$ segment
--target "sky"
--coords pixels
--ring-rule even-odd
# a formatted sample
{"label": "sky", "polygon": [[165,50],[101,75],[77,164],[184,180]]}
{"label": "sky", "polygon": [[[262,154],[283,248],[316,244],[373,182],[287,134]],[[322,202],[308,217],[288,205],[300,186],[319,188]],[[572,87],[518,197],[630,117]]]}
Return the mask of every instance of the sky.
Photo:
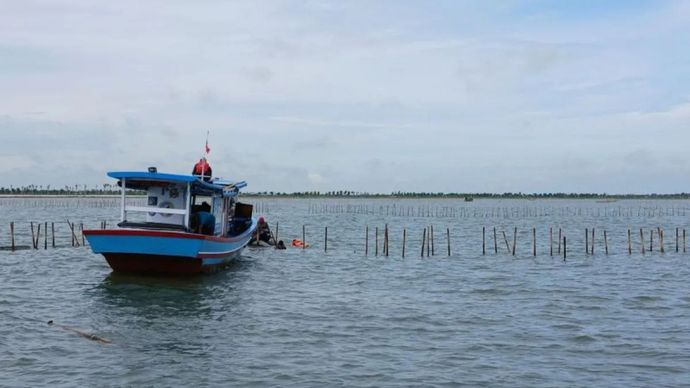
{"label": "sky", "polygon": [[690,192],[690,1],[507,0],[497,1],[432,0],[240,1],[213,0],[183,1],[0,0],[0,186],[85,184],[91,186],[110,183],[106,171],[143,170],[152,165],[164,172],[188,174],[202,153],[209,130],[210,161],[215,175],[249,182],[248,191],[314,191],[346,190],[382,193],[397,191],[452,192],[528,192],[671,193]]}

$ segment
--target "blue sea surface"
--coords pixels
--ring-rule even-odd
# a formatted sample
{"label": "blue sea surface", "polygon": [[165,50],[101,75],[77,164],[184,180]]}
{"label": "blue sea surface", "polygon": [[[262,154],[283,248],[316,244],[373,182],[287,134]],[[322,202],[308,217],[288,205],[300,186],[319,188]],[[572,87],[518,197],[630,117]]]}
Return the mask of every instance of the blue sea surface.
{"label": "blue sea surface", "polygon": [[[690,253],[684,252],[682,231],[690,226],[685,201],[621,201],[614,204],[583,200],[476,200],[470,203],[454,200],[402,200],[380,199],[325,200],[248,198],[284,240],[301,239],[303,224],[310,249],[246,249],[241,259],[219,274],[188,278],[113,274],[104,259],[84,247],[73,247],[65,219],[86,227],[113,226],[119,216],[117,200],[77,199],[0,200],[0,247],[9,246],[9,221],[15,221],[17,245],[31,245],[30,221],[56,223],[56,248],[45,249],[45,223],[38,250],[0,251],[0,386],[212,386],[387,387],[448,386],[535,387],[574,386],[677,387],[690,385]],[[421,257],[423,228],[434,225],[434,255]],[[111,345],[95,342],[46,321],[112,340]],[[585,254],[585,229],[595,228],[595,254]],[[567,236],[568,259],[558,254],[557,229]],[[386,223],[389,229],[389,255],[383,255],[382,239]],[[517,229],[515,257],[508,248]],[[369,227],[369,246],[365,256],[365,229]],[[664,253],[660,252],[660,230],[664,231]],[[375,247],[375,228],[379,228],[378,256]],[[328,230],[328,251],[324,251],[325,226]],[[628,250],[627,229],[631,229],[631,255]],[[482,255],[482,227],[486,252]],[[406,255],[402,257],[403,229]],[[644,254],[639,229],[643,228]],[[676,253],[676,227],[680,246]]]}

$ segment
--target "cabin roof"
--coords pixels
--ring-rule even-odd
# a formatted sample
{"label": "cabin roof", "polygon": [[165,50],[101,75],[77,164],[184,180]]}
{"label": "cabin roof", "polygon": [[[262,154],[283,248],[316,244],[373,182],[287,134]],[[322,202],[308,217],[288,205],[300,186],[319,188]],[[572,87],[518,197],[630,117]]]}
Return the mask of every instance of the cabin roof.
{"label": "cabin roof", "polygon": [[118,171],[116,172],[108,172],[107,175],[120,181],[125,180],[127,188],[144,190],[151,186],[163,183],[190,183],[192,188],[192,193],[196,195],[205,195],[222,194],[225,196],[233,196],[237,194],[240,189],[246,186],[246,181],[235,182],[226,180],[216,179],[209,182],[204,181],[193,175],[170,174],[166,173],[133,171]]}

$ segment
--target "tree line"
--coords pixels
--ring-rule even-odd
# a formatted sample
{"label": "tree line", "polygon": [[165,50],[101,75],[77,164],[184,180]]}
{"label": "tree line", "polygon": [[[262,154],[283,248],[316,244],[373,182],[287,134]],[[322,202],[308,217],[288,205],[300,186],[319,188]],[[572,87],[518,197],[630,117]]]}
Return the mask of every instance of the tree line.
{"label": "tree line", "polygon": [[[633,199],[690,199],[690,193],[660,194],[655,193],[649,194],[618,194],[596,193],[524,193],[520,192],[488,193],[455,193],[433,192],[409,192],[397,191],[389,193],[375,193],[347,190],[336,190],[324,192],[316,191],[286,192],[275,191],[245,192],[245,195],[272,197],[327,198],[434,198],[482,199],[568,199]],[[36,185],[0,187],[0,195],[117,195],[121,193],[118,184],[106,184],[90,186],[79,184],[56,187],[51,185]]]}

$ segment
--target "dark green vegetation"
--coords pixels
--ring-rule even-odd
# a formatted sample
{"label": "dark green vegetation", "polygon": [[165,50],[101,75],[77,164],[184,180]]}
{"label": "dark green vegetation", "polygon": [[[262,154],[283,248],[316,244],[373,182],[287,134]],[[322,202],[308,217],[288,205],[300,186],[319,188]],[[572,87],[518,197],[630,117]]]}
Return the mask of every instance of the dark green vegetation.
{"label": "dark green vegetation", "polygon": [[[617,194],[595,193],[514,193],[510,192],[502,193],[479,193],[405,192],[399,191],[386,194],[361,192],[345,190],[323,192],[315,191],[293,192],[294,193],[268,191],[256,192],[246,192],[245,195],[268,197],[325,198],[468,198],[501,199],[557,199],[561,198],[574,199],[598,199],[602,200],[611,199],[690,199],[690,193],[660,194],[655,193],[649,194]],[[118,195],[120,191],[118,185],[106,184],[91,187],[77,184],[73,186],[66,185],[61,187],[41,186],[34,185],[15,187],[0,187],[0,195]],[[131,192],[135,195],[144,193]]]}

